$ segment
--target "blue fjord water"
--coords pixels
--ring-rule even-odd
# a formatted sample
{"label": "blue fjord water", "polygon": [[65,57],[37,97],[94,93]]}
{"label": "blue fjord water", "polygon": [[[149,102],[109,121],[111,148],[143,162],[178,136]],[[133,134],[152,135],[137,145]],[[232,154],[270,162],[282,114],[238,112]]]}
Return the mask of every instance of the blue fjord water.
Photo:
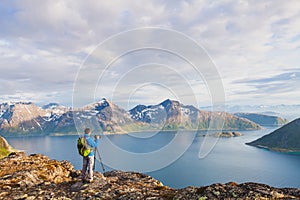
{"label": "blue fjord water", "polygon": [[[161,181],[166,185],[177,188],[185,187],[190,185],[197,186],[203,186],[219,182],[223,183],[231,181],[240,183],[247,182],[253,182],[264,183],[276,187],[295,187],[300,188],[300,155],[294,155],[290,154],[273,152],[246,145],[244,144],[271,132],[273,128],[268,128],[258,131],[242,131],[242,137],[226,138],[220,138],[214,148],[206,157],[199,159],[199,149],[203,140],[202,133],[194,138],[191,145],[180,158],[170,165],[161,169],[146,173]],[[131,160],[129,165],[125,157],[117,154],[109,155],[110,149],[100,149],[108,146],[103,143],[111,142],[118,147],[138,154],[156,151],[162,148],[174,138],[176,133],[172,132],[161,132],[151,137],[147,137],[147,133],[138,133],[142,135],[145,134],[145,137],[133,137],[130,135],[111,135],[101,139],[99,147],[100,152],[105,152],[105,159],[111,159],[117,163],[118,169],[123,170],[130,170],[130,166],[134,166],[134,170],[142,172],[139,168],[139,165],[144,162],[140,160]],[[78,136],[42,136],[40,137],[8,137],[7,140],[14,148],[25,150],[26,154],[39,153],[44,154],[54,159],[61,160],[69,160],[77,169],[81,169],[82,158],[78,155],[76,145]],[[190,132],[185,132],[182,140],[186,139],[189,140],[192,135]],[[158,156],[156,162],[161,162],[169,156],[165,154],[163,156]],[[96,163],[96,170],[102,172],[101,166],[98,159]],[[113,169],[105,165],[106,172]],[[178,146],[182,145],[182,142],[178,142]],[[176,145],[174,150],[176,152]]]}

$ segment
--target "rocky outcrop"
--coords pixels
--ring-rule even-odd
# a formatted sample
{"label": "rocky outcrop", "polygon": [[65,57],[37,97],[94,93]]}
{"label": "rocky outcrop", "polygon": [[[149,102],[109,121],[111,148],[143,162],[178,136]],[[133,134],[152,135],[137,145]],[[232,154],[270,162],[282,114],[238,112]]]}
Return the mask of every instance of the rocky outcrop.
{"label": "rocky outcrop", "polygon": [[285,119],[277,116],[273,116],[264,114],[254,113],[234,113],[236,116],[248,119],[262,126],[281,126],[287,123],[289,122]]}
{"label": "rocky outcrop", "polygon": [[256,140],[246,144],[275,151],[284,152],[293,152],[300,153],[300,118],[299,118],[285,125],[269,134],[262,137]]}
{"label": "rocky outcrop", "polygon": [[11,147],[5,139],[6,138],[4,138],[0,136],[0,159],[4,157],[5,157],[11,153],[17,151],[12,147]]}
{"label": "rocky outcrop", "polygon": [[0,199],[149,199],[185,199],[189,200],[196,199],[256,199],[300,199],[300,189],[292,188],[274,188],[267,185],[254,183],[247,183],[239,184],[232,182],[224,184],[215,184],[203,187],[189,187],[181,189],[176,189],[165,186],[159,181],[147,175],[134,172],[113,171],[102,174],[95,171],[94,182],[87,184],[81,182],[80,178],[80,171],[76,170],[68,161],[60,161],[53,160],[43,155],[37,154],[27,156],[23,153],[12,153],[7,157],[0,160]]}
{"label": "rocky outcrop", "polygon": [[229,131],[225,131],[223,132],[218,132],[214,134],[212,134],[216,137],[227,137],[225,138],[232,137],[238,137],[242,135],[240,132],[231,131],[233,132]]}

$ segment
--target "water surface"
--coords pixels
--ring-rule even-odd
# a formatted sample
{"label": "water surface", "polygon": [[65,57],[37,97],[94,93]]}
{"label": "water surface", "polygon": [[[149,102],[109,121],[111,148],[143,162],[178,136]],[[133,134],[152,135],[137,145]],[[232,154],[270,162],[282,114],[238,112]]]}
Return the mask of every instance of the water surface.
{"label": "water surface", "polygon": [[[166,185],[177,188],[185,187],[190,185],[197,186],[203,186],[219,182],[223,183],[233,181],[240,183],[245,182],[256,182],[268,184],[277,187],[296,187],[300,188],[300,156],[290,154],[273,152],[245,145],[246,142],[252,141],[270,132],[275,129],[267,129],[256,131],[242,131],[243,136],[231,138],[220,138],[211,152],[204,159],[198,159],[199,149],[203,140],[202,133],[194,138],[192,144],[182,156],[169,166],[152,172],[146,173],[161,181]],[[115,154],[110,154],[110,148],[103,149],[107,142],[111,142],[115,145],[127,151],[139,154],[156,151],[170,143],[174,138],[177,133],[171,132],[163,132],[150,137],[139,138],[128,135],[112,135],[101,139],[99,150],[105,159],[111,159],[118,164],[120,170],[130,170],[130,166],[134,166],[134,170],[142,172],[138,166],[147,161],[139,160],[131,160],[130,162],[123,157]],[[11,137],[7,138],[8,142],[15,148],[25,150],[27,154],[36,153],[41,153],[58,160],[69,160],[77,169],[81,169],[82,158],[78,155],[76,145],[78,136],[43,136],[41,137]],[[186,132],[180,142],[178,142],[178,147],[184,144],[183,139],[190,140],[193,134]],[[153,162],[162,162],[169,157],[167,155],[158,156]],[[102,171],[99,161],[96,164],[96,170]],[[105,165],[106,172],[113,169]]]}

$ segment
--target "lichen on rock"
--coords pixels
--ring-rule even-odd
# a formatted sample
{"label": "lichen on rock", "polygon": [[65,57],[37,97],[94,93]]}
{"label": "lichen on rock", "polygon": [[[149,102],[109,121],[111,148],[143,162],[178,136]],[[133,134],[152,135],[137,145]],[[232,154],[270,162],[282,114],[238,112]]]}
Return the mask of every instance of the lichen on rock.
{"label": "lichen on rock", "polygon": [[16,150],[8,144],[9,143],[5,140],[6,139],[0,136],[0,159],[7,156],[11,153],[16,151],[18,150]]}

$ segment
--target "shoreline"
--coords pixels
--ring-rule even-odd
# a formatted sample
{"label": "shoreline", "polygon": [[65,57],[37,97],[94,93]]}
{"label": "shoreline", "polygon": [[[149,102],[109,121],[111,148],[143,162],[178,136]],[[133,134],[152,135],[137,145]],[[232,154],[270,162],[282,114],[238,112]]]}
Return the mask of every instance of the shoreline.
{"label": "shoreline", "polygon": [[249,143],[244,143],[247,145],[258,148],[273,152],[282,153],[297,155],[300,155],[300,150],[295,150],[280,148],[273,148],[262,145],[257,145]]}
{"label": "shoreline", "polygon": [[[139,131],[121,132],[110,132],[104,131],[104,132],[100,134],[96,134],[92,133],[92,135],[120,135],[127,134],[127,135],[131,134],[135,134],[147,132],[147,133],[160,132],[191,132],[198,131],[196,132],[207,131],[211,132],[214,131],[219,131],[217,132],[223,131],[221,132],[229,131],[233,132],[244,131],[257,131],[262,130],[262,129],[256,130],[258,129],[242,129],[244,130],[236,129],[231,129],[219,130],[215,129],[211,130],[207,129],[180,129],[178,130],[143,130]],[[71,132],[59,133],[60,132],[48,133],[43,132],[41,133],[0,133],[0,136],[5,137],[31,137],[50,136],[68,136],[83,135],[75,132]],[[269,127],[263,127],[263,129],[268,128]]]}

